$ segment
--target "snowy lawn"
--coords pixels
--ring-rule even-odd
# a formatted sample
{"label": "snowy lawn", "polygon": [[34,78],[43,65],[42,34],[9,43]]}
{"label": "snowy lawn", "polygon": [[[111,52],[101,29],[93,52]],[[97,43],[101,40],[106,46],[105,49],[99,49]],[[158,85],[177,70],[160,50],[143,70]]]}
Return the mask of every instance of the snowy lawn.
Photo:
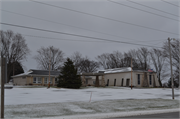
{"label": "snowy lawn", "polygon": [[[19,87],[15,87],[12,89],[5,89],[5,118],[25,118],[29,117],[33,118],[37,117],[50,117],[59,116],[72,115],[101,113],[120,112],[134,111],[143,110],[166,109],[179,108],[179,99],[180,93],[178,89],[175,89],[175,100],[172,100],[171,94],[172,90],[167,88],[163,89],[159,88],[155,88],[135,89],[131,90],[130,88],[122,87],[95,88],[94,87],[79,89],[64,89],[52,88],[48,89],[44,87],[25,87],[27,88]],[[91,103],[89,102],[91,93],[92,93]]]}

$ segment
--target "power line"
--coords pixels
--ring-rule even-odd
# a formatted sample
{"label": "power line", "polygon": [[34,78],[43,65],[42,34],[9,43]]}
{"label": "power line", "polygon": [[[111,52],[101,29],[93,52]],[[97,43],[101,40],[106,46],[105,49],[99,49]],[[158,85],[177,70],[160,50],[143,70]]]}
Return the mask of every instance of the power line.
{"label": "power line", "polygon": [[[34,36],[34,35],[27,35],[27,34],[22,34],[23,36],[27,36],[27,37],[36,37],[36,38],[52,39],[52,40],[64,40],[64,41],[80,41],[80,42],[101,42],[102,43],[101,41],[85,41],[85,40],[60,39],[60,38],[44,37],[44,36]],[[107,43],[107,42],[103,42],[103,43]],[[109,43],[109,42],[108,43]]]}
{"label": "power line", "polygon": [[180,7],[180,6],[177,5],[170,2],[164,1],[166,0],[161,0],[161,1],[172,5],[178,7]]}
{"label": "power line", "polygon": [[120,5],[128,7],[134,9],[144,12],[158,16],[162,17],[176,21],[180,22],[179,21],[179,20],[168,17],[158,14],[144,10],[134,7],[120,3],[115,1],[109,0],[107,0],[107,1]]}
{"label": "power line", "polygon": [[93,32],[107,35],[115,37],[122,38],[135,41],[135,39],[133,39],[121,36],[107,33],[102,32],[89,29],[76,26],[62,23],[49,20],[44,19],[37,17],[27,15],[23,14],[10,11],[2,9],[0,9],[1,11],[10,13],[22,16],[26,17],[40,20],[52,23],[57,24],[58,24],[71,27],[80,29],[89,31]]}
{"label": "power line", "polygon": [[163,43],[163,41],[159,41],[161,42],[158,42],[154,44],[151,45],[160,45],[158,44]]}
{"label": "power line", "polygon": [[164,13],[178,17],[180,17],[180,16],[179,16],[175,14],[170,13],[159,9],[155,8],[142,4],[140,4],[140,3],[129,0],[126,1],[131,2],[132,2],[132,3],[140,5],[151,9],[159,11]]}
{"label": "power line", "polygon": [[[107,43],[111,43],[109,42],[94,41],[91,41],[79,40],[65,39],[56,38],[48,37],[40,36],[36,36],[32,35],[22,34],[24,36],[31,37],[42,38],[47,39],[58,40],[71,41],[78,41],[82,42],[80,41],[85,42],[96,42]],[[162,38],[161,40],[157,40],[145,41],[137,41],[140,42],[148,42],[157,41],[161,41],[162,43]],[[163,38],[163,40],[164,40],[164,39]]]}
{"label": "power line", "polygon": [[71,9],[67,8],[54,5],[41,2],[32,0],[29,0],[29,1],[37,3],[42,4],[49,6],[58,8],[63,9],[70,11],[79,13],[92,16],[104,19],[109,20],[116,22],[118,22],[130,25],[143,28],[149,29],[161,32],[168,33],[176,35],[180,35],[179,34],[167,31],[161,30],[154,28],[149,27],[136,24],[131,23],[124,21],[122,21],[110,18],[106,17],[93,14],[84,12]]}
{"label": "power line", "polygon": [[[134,43],[119,41],[112,40],[101,38],[100,38],[89,36],[82,35],[76,34],[67,33],[63,32],[55,31],[44,29],[37,28],[24,26],[18,25],[13,24],[5,23],[0,22],[0,24],[11,26],[17,27],[24,28],[28,29],[41,31],[54,33],[68,35],[73,36],[86,38],[91,39],[95,39],[103,41],[107,41],[121,43],[135,45],[143,46],[150,47],[154,47],[154,46],[145,45],[141,44]],[[157,48],[162,48],[160,47],[155,47]]]}
{"label": "power line", "polygon": [[[121,38],[122,38],[134,41],[136,42],[136,39],[133,39],[121,36],[107,33],[102,32],[93,30],[80,27],[72,25],[62,23],[48,20],[37,17],[27,15],[23,14],[10,11],[2,9],[0,9],[0,11],[7,12],[9,13],[18,15],[26,17],[35,19],[44,21],[56,24],[58,24],[71,27],[75,28],[89,31],[93,32],[107,35],[116,37]],[[144,41],[139,41],[142,42],[147,42],[143,40]],[[157,41],[159,40],[155,40],[153,41]]]}

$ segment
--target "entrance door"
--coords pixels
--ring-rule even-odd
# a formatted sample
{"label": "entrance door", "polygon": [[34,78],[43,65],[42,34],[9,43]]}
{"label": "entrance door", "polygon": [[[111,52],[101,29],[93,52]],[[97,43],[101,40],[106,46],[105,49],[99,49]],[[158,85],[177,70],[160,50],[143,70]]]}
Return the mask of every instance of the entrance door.
{"label": "entrance door", "polygon": [[129,87],[130,79],[127,79],[126,82],[126,86]]}
{"label": "entrance door", "polygon": [[121,86],[123,86],[123,83],[124,79],[122,78]]}
{"label": "entrance door", "polygon": [[114,79],[114,86],[116,86],[116,79]]}
{"label": "entrance door", "polygon": [[107,81],[107,86],[109,86],[109,78]]}

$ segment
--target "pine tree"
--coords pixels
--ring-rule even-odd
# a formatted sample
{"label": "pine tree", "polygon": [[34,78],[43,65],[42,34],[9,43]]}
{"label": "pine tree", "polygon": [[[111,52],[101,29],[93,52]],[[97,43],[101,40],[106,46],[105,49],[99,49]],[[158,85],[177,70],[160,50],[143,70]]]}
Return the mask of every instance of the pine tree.
{"label": "pine tree", "polygon": [[68,88],[80,88],[81,84],[81,81],[80,76],[77,75],[77,68],[76,70],[73,64],[72,59],[71,61],[68,57],[67,60],[64,64],[64,66],[63,66],[59,76],[59,81],[57,86],[59,87]]}

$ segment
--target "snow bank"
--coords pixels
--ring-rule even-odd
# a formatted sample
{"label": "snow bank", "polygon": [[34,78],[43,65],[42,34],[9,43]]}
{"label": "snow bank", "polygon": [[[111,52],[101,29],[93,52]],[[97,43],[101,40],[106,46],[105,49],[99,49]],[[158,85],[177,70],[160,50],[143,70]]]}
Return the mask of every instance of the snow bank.
{"label": "snow bank", "polygon": [[[75,89],[53,88],[47,89],[46,87],[36,88],[29,88],[31,87],[25,88],[16,88],[16,86],[15,85],[13,89],[5,90],[5,105],[10,105],[27,104],[31,104],[48,103],[67,102],[73,102],[80,101],[89,102],[91,93],[92,91],[92,97],[91,101],[111,100],[118,99],[156,99],[160,98],[165,99],[172,99],[172,90],[169,88],[155,88],[139,89],[135,89],[135,88],[131,90],[130,88],[123,87],[103,88],[95,88]],[[178,89],[174,90],[175,97],[176,101],[180,99],[180,93]]]}
{"label": "snow bank", "polygon": [[[175,112],[180,111],[180,108],[176,108],[178,109],[173,109],[157,110],[143,111],[139,111],[123,112],[110,113],[100,114],[96,114],[80,115],[64,116],[57,117],[53,117],[49,118],[48,116],[48,119],[100,119],[109,118],[122,117],[135,116],[140,115],[155,114],[162,113]],[[32,118],[35,119],[40,119],[38,118]],[[42,118],[45,119],[47,118]]]}
{"label": "snow bank", "polygon": [[[110,117],[124,115],[124,116],[132,114],[128,112],[134,112],[139,115],[138,111],[142,112],[144,110],[151,110],[168,109],[179,108],[179,90],[175,89],[175,100],[173,100],[171,95],[172,91],[171,89],[150,88],[144,89],[135,89],[131,90],[130,88],[120,87],[96,88],[75,89],[53,88],[48,89],[43,87],[26,87],[28,88],[18,87],[17,89],[16,85],[13,89],[5,89],[5,118],[28,118],[26,117],[33,118],[46,118],[44,117],[53,118],[61,118],[62,116],[66,118],[84,118],[89,117],[96,118],[105,118],[106,116]],[[91,93],[92,91],[92,95],[91,102],[89,102]],[[117,111],[119,113],[113,113]],[[67,116],[72,115],[74,116]]]}

